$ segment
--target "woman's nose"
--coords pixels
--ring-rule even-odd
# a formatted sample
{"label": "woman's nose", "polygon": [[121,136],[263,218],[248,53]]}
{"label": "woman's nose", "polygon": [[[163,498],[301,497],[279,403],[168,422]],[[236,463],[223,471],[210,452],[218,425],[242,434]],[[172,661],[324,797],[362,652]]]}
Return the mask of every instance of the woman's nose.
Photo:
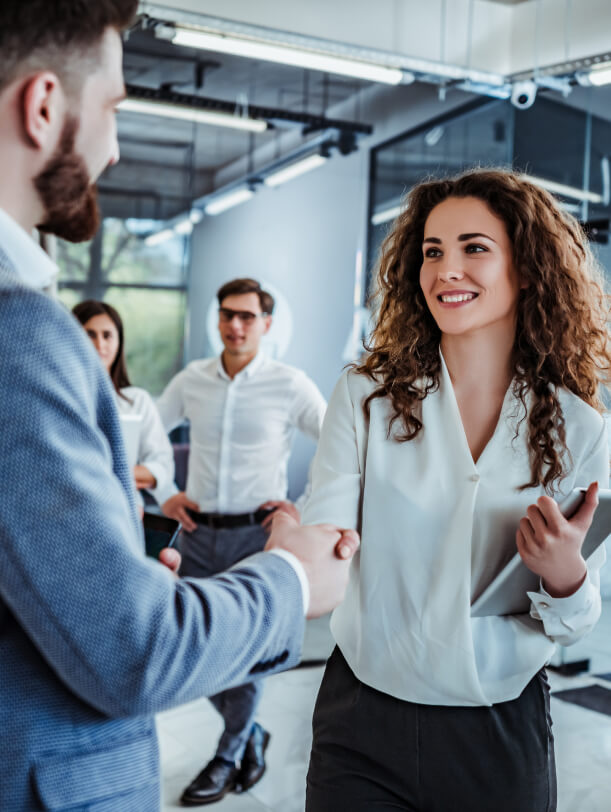
{"label": "woman's nose", "polygon": [[461,279],[464,277],[464,269],[461,256],[446,256],[438,266],[438,276],[440,280],[448,280],[446,281]]}

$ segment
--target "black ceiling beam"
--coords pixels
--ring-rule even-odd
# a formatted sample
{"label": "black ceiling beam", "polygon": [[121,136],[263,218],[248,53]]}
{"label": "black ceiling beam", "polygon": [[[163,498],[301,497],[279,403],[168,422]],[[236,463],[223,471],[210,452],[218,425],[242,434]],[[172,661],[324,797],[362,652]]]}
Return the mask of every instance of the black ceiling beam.
{"label": "black ceiling beam", "polygon": [[[328,129],[332,129],[357,135],[370,135],[373,131],[373,127],[367,124],[327,118],[326,116],[248,104],[247,112],[249,117],[267,121],[271,127],[284,125],[289,126],[301,125],[308,132],[320,131]],[[232,115],[236,113],[240,106],[232,102],[195,95],[181,93],[169,88],[149,88],[127,83],[126,87],[128,98],[149,101],[165,102],[190,107],[194,109],[220,112]]]}

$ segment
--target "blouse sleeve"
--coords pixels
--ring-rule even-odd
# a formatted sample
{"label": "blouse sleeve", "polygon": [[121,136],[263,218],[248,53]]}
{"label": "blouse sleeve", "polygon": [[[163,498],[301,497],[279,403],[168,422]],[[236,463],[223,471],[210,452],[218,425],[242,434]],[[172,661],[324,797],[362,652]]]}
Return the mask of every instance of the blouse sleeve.
{"label": "blouse sleeve", "polygon": [[158,411],[150,395],[144,390],[138,390],[138,409],[143,419],[140,437],[138,457],[138,463],[146,467],[156,479],[156,487],[149,491],[160,505],[176,491],[174,484],[174,460],[172,447],[164,428]]}
{"label": "blouse sleeve", "polygon": [[[587,574],[584,583],[574,594],[564,598],[553,598],[540,586],[539,591],[528,593],[532,601],[530,614],[533,618],[542,621],[546,635],[560,645],[567,646],[576,642],[590,631],[599,619],[601,611],[600,578],[600,569],[605,561],[606,555],[604,545],[600,545],[597,549],[587,560]],[[597,480],[600,488],[607,488],[609,483],[609,455],[606,426],[603,424],[602,430],[590,453],[585,456],[579,468],[575,481],[577,487],[584,487]]]}
{"label": "blouse sleeve", "polygon": [[303,512],[303,524],[332,523],[343,528],[359,529],[359,515],[361,491],[361,476],[364,459],[364,448],[365,436],[360,398],[351,391],[353,380],[358,376],[347,371],[339,380],[331,397],[324,420],[316,454],[312,466],[312,489]]}

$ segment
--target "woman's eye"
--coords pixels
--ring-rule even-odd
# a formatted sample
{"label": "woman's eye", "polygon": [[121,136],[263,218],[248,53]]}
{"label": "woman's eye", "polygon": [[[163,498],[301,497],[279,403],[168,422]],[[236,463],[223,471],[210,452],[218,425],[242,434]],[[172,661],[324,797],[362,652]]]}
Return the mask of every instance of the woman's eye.
{"label": "woman's eye", "polygon": [[465,249],[467,253],[475,253],[484,252],[488,250],[485,246],[477,244],[468,244]]}
{"label": "woman's eye", "polygon": [[433,258],[437,257],[441,255],[441,251],[437,248],[428,248],[425,252],[425,257],[429,258]]}

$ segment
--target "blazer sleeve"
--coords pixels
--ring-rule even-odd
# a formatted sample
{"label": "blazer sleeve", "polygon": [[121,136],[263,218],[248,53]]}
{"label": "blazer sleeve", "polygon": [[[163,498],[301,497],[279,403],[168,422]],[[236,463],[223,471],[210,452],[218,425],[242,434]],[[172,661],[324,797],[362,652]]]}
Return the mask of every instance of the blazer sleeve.
{"label": "blazer sleeve", "polygon": [[[230,571],[213,578],[178,581],[166,568],[143,554],[133,497],[124,486],[129,477],[113,395],[107,377],[84,334],[62,308],[34,292],[2,293],[0,344],[0,420],[0,480],[4,484],[0,506],[0,600],[46,660],[52,672],[76,695],[109,716],[148,714],[200,697],[297,663],[304,622],[300,583],[292,567],[282,557],[264,553],[248,558]],[[110,450],[117,437],[117,454]]]}

